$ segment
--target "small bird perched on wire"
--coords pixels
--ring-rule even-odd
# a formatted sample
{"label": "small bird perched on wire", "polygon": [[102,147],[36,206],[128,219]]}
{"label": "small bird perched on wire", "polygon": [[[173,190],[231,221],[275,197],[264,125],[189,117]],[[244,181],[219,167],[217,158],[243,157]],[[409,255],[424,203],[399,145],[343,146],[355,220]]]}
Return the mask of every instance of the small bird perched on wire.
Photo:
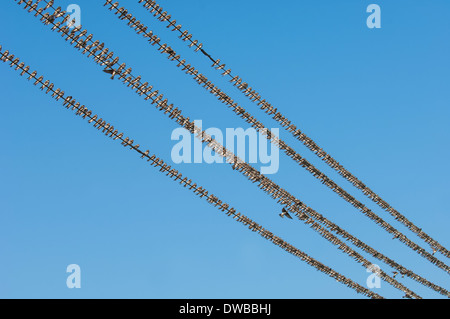
{"label": "small bird perched on wire", "polygon": [[290,219],[293,219],[285,208],[282,208],[282,213],[279,214],[279,216],[283,218],[285,216]]}
{"label": "small bird perched on wire", "polygon": [[395,278],[398,273],[397,271],[393,271],[393,278]]}

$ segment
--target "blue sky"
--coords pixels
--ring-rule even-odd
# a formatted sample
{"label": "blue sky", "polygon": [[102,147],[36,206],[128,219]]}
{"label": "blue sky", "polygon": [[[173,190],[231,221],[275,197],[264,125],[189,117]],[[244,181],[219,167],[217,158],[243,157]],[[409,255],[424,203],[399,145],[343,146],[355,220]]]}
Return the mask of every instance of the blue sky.
{"label": "blue sky", "polygon": [[[4,140],[0,153],[0,298],[362,298],[354,292],[241,226],[140,160],[138,156],[94,130],[4,64],[0,66],[1,109],[0,130]],[[361,180],[445,247],[450,247],[448,203],[450,192],[448,181],[450,80],[449,1],[281,1],[274,7],[273,1],[190,1],[172,0],[159,3],[199,40],[212,55],[223,61]],[[3,1],[0,13],[0,44],[138,142],[170,163],[170,152],[175,143],[169,136],[178,126],[118,81],[111,81],[101,69],[11,0]],[[82,26],[110,48],[139,75],[162,92],[191,119],[202,119],[204,128],[248,128],[247,124],[226,108],[103,7],[103,1],[58,1],[57,5],[79,4],[82,10]],[[180,164],[175,167],[245,214],[315,258],[365,286],[368,272],[302,223],[278,217],[281,206],[225,164]],[[270,177],[317,211],[380,251],[426,278],[450,289],[448,276],[390,236],[285,156],[280,154],[280,170]],[[278,126],[215,71],[207,59],[191,50],[135,1],[121,1],[130,11],[228,94],[270,128]],[[375,212],[401,230],[405,228],[361,194],[282,129],[281,138]],[[368,29],[366,7],[373,2],[381,6],[382,29]],[[81,289],[66,288],[66,266],[75,263],[81,266]],[[425,298],[440,298],[439,294],[411,280],[398,279]],[[402,293],[383,282],[376,292],[388,298],[400,298]],[[410,232],[404,233],[425,248],[429,247]],[[367,257],[389,272],[388,266]]]}

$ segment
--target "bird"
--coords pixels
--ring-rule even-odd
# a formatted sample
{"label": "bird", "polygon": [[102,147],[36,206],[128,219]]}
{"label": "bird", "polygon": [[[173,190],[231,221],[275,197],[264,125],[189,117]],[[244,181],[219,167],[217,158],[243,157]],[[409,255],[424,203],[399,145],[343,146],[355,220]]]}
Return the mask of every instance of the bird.
{"label": "bird", "polygon": [[242,83],[244,84],[241,84],[239,88],[242,90],[246,90],[248,88],[248,84],[246,83]]}
{"label": "bird", "polygon": [[0,60],[1,60],[5,62],[7,61],[7,58],[9,54],[9,51],[8,50],[4,50],[6,51],[0,56]]}
{"label": "bird", "polygon": [[[113,61],[108,62],[104,62],[100,65],[105,65],[110,68],[111,68],[119,61],[119,57],[117,57],[112,60]],[[111,51],[110,55],[112,53]],[[112,56],[111,57],[112,59]]]}
{"label": "bird", "polygon": [[292,218],[288,212],[285,208],[282,208],[282,213],[278,215],[283,218],[285,216],[290,219],[292,219]]}
{"label": "bird", "polygon": [[[76,22],[76,20],[74,17],[71,21],[67,21],[67,26],[70,28],[74,27],[76,28],[74,30],[78,27],[75,27],[75,26]],[[74,32],[73,30],[72,32]]]}
{"label": "bird", "polygon": [[220,59],[219,59],[215,61],[214,61],[213,65],[210,67],[215,67],[220,64]]}
{"label": "bird", "polygon": [[222,73],[223,76],[227,75],[231,73],[231,69],[229,69],[227,70]]}
{"label": "bird", "polygon": [[47,4],[44,8],[44,10],[46,10],[50,8],[50,7],[54,5],[54,0],[50,0],[50,2],[49,0]]}
{"label": "bird", "polygon": [[198,42],[198,40],[195,40],[191,42],[188,46],[190,47],[197,46]]}
{"label": "bird", "polygon": [[94,120],[95,122],[98,117],[99,116],[95,115],[93,117],[92,116],[88,122],[91,123],[92,123]]}
{"label": "bird", "polygon": [[299,218],[302,220],[304,220],[308,218],[308,215],[304,213],[301,213]]}
{"label": "bird", "polygon": [[32,79],[33,77],[34,79],[37,74],[37,71],[33,71],[28,78],[28,80]]}
{"label": "bird", "polygon": [[129,141],[129,138],[128,137],[124,139],[121,144],[125,146],[127,146]]}
{"label": "bird", "polygon": [[31,6],[33,2],[31,0],[27,2],[26,1],[24,9],[26,9]]}
{"label": "bird", "polygon": [[46,80],[43,84],[40,89],[41,89],[41,91],[48,87],[48,86],[50,82],[49,80]]}
{"label": "bird", "polygon": [[182,31],[182,34],[178,37],[182,39],[187,37],[188,33],[188,31],[186,29],[183,33]]}
{"label": "bird", "polygon": [[55,22],[56,18],[57,18],[55,14],[51,14],[53,15],[49,15],[47,19],[47,23],[45,24],[53,24]]}
{"label": "bird", "polygon": [[393,271],[393,278],[395,278],[398,273],[397,271]]}
{"label": "bird", "polygon": [[111,77],[111,79],[114,79],[114,77],[117,73],[117,70],[113,69],[107,69],[109,68],[103,70],[103,72],[113,75]]}
{"label": "bird", "polygon": [[434,255],[437,251],[437,249],[436,248],[432,248],[432,255]]}
{"label": "bird", "polygon": [[29,66],[26,66],[22,68],[22,72],[20,74],[22,77],[26,72],[27,74],[30,68]]}
{"label": "bird", "polygon": [[216,70],[220,70],[225,68],[226,66],[227,65],[223,64],[218,66],[217,65]]}

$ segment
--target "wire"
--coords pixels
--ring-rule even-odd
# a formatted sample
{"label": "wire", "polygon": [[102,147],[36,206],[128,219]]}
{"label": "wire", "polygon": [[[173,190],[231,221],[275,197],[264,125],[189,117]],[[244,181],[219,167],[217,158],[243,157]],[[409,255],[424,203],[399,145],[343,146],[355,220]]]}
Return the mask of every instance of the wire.
{"label": "wire", "polygon": [[[355,176],[346,169],[328,153],[319,147],[317,143],[307,136],[299,129],[285,116],[263,98],[245,82],[238,76],[233,76],[230,69],[225,69],[225,64],[220,64],[220,59],[214,60],[203,48],[203,44],[196,40],[192,40],[192,35],[186,30],[181,32],[181,25],[176,25],[176,21],[159,5],[153,0],[137,0],[147,9],[160,21],[168,23],[167,28],[173,27],[172,31],[180,33],[180,39],[189,43],[189,47],[194,47],[196,52],[200,51],[212,61],[215,63],[211,66],[218,70],[226,70],[221,75],[227,75],[232,78],[231,82],[245,95],[252,101],[258,104],[261,110],[268,114],[283,127],[312,151],[317,156],[325,162],[365,195],[412,231],[431,246],[432,249],[438,251],[449,258],[450,252],[443,246],[391,206]],[[106,0],[106,4],[111,4],[113,0]]]}
{"label": "wire", "polygon": [[[116,2],[110,7],[110,11],[114,12],[120,20],[128,21],[127,25],[139,35],[145,38],[149,38],[149,41],[157,50],[168,54],[168,59],[179,62],[177,66],[186,70],[186,74],[190,74],[197,83],[206,87],[210,87],[211,90],[206,89],[215,96],[214,89],[216,86],[197,70],[178,55],[176,53],[171,47],[166,44],[162,44],[159,42],[153,42],[152,39],[159,39],[159,37],[145,25],[126,9],[122,7],[118,8],[120,3]],[[433,284],[401,266],[391,259],[381,254],[375,250],[371,251],[371,248],[363,243],[362,244],[367,247],[366,251],[377,257],[377,258],[386,262],[398,270],[402,273],[410,273],[413,278],[417,278],[418,281],[446,296],[449,296],[448,291],[437,286],[433,286]],[[232,107],[237,114],[242,108],[236,104],[234,102],[231,98],[219,89],[217,96],[218,99]],[[263,125],[257,122],[252,122],[253,116],[249,116],[245,117],[246,121],[253,124],[260,129],[266,129]],[[338,226],[334,224],[330,227],[335,228]],[[352,238],[354,237],[348,234],[347,238]],[[355,238],[355,242],[361,242]],[[299,155],[293,154],[294,157]]]}
{"label": "wire", "polygon": [[[19,60],[12,55],[12,57],[2,58],[3,62],[11,61],[11,66],[16,66],[15,70],[22,70],[21,75],[28,74],[30,79],[37,80],[33,85],[38,85],[42,84],[41,90],[46,90],[46,93],[53,92],[52,96],[57,100],[62,100],[67,109],[77,110],[75,115],[81,116],[99,130],[103,128],[103,132],[107,131],[106,135],[112,138],[121,140],[123,145],[130,148],[138,153],[142,158],[147,160],[153,167],[160,167],[160,172],[166,173],[172,180],[177,181],[186,188],[186,187],[201,198],[205,198],[207,202],[214,206],[232,218],[246,226],[251,230],[258,233],[264,238],[291,254],[299,258],[315,268],[342,283],[355,290],[356,292],[375,299],[379,299],[383,297],[356,283],[327,266],[311,257],[272,233],[270,231],[234,209],[204,188],[198,185],[168,165],[161,159],[154,155],[150,155],[148,150],[144,152],[140,148],[138,144],[134,145],[129,143],[129,138],[123,138],[124,134],[106,129],[105,121],[96,120],[97,115],[92,116],[92,111],[85,107],[80,105],[72,96],[65,96],[60,89],[53,90],[54,84],[47,80],[46,82],[41,75],[39,78],[36,71],[29,73],[29,67],[24,66]],[[112,127],[109,123],[107,124]]]}
{"label": "wire", "polygon": [[[115,10],[115,14],[122,20],[129,20],[128,25],[135,30],[137,34],[141,34],[144,38],[149,38],[149,42],[154,46],[156,45],[157,50],[168,54],[168,58],[174,61],[178,61],[178,67],[183,67],[187,74],[191,74],[198,84],[202,84],[212,94],[218,97],[219,100],[231,107],[236,114],[241,116],[244,120],[252,125],[258,131],[267,132],[266,128],[244,109],[236,103],[227,95],[218,88],[202,74],[198,73],[198,71],[184,60],[180,60],[181,58],[171,47],[166,44],[160,44],[160,38],[152,31],[148,31],[148,28],[138,20],[126,9],[122,7],[118,9],[119,3],[115,2],[111,6],[110,10]],[[277,146],[293,159],[341,197],[374,221],[380,225],[386,230],[394,235],[394,239],[402,240],[404,238],[409,241],[405,236],[375,214],[364,205],[349,194],[305,159],[298,154],[283,141],[277,137],[268,133],[265,133],[266,138],[270,140],[273,144]],[[417,247],[426,253],[426,251],[415,243],[413,246],[407,245],[417,251]]]}
{"label": "wire", "polygon": [[[249,176],[249,179],[255,180],[257,176],[260,181],[265,182],[270,181],[266,177],[262,177],[257,171],[246,163],[241,161],[232,153],[216,142],[209,136],[198,128],[187,118],[181,116],[181,111],[172,117],[183,126],[194,133],[198,133],[196,136],[201,138],[203,142],[208,142],[208,146],[213,148],[220,156],[227,156],[227,159],[235,159],[239,160],[233,162],[236,164],[243,166],[238,169],[242,169],[244,175]],[[78,30],[74,30],[67,36],[66,40],[71,40],[72,44],[77,42],[76,47],[81,43],[87,45],[85,40],[81,40],[79,35],[76,35],[77,31],[84,35],[88,32],[79,28]],[[352,256],[365,265],[371,264],[361,256],[342,243],[341,250]],[[407,289],[390,277],[383,273],[382,277],[399,289]],[[165,109],[165,113],[168,113],[168,109],[167,102],[161,101],[156,104],[161,110]],[[54,28],[63,34],[63,36],[67,35],[68,28],[64,27],[60,28],[57,24],[54,24]],[[96,61],[102,61],[103,64],[111,65],[107,60],[100,55],[95,56]],[[137,91],[141,96],[143,92],[138,80],[132,89],[137,88]],[[89,56],[94,55],[96,50],[92,51],[86,47],[83,53],[89,52]],[[327,239],[332,235],[324,231],[320,233]],[[152,96],[154,92],[149,95],[146,92],[148,98],[152,98],[152,105],[157,99]],[[126,80],[125,83],[130,82],[129,86],[132,82],[140,77],[135,77],[129,76],[135,80]],[[104,54],[110,50],[99,44],[103,49]],[[118,57],[113,60],[118,64]],[[40,18],[46,24],[46,19]],[[113,59],[112,55],[107,59]],[[335,241],[338,239],[334,238],[332,239]],[[89,34],[90,40],[93,41]],[[244,166],[247,170],[243,170]],[[123,74],[119,75],[122,77]]]}

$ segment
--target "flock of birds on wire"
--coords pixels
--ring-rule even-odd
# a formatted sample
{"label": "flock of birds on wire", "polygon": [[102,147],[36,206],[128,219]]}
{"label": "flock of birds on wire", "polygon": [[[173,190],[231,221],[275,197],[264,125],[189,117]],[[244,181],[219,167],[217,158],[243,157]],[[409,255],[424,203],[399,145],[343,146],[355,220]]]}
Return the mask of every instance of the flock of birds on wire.
{"label": "flock of birds on wire", "polygon": [[[365,243],[308,206],[215,140],[200,128],[188,117],[183,115],[180,107],[176,107],[161,93],[138,75],[134,75],[133,69],[119,59],[112,50],[81,26],[75,26],[75,21],[70,21],[70,14],[59,7],[55,8],[54,0],[14,0],[40,20],[44,25],[51,26],[51,30],[56,31],[75,48],[101,66],[103,71],[113,80],[120,80],[127,86],[152,104],[160,111],[181,126],[185,128],[230,164],[232,169],[240,173],[283,206],[279,217],[291,219],[297,218],[367,269],[372,263],[336,236],[337,235],[374,257],[384,262],[394,269],[391,275],[381,270],[376,271],[380,278],[404,293],[404,298],[422,298],[396,280],[397,275],[406,276],[445,296],[450,297],[450,293],[445,289],[408,269]],[[173,31],[179,33],[180,39],[212,61],[212,67],[230,78],[230,82],[242,93],[316,155],[370,199],[426,242],[430,247],[430,252],[417,244],[373,212],[304,158],[285,142],[270,132],[267,128],[245,109],[237,103],[165,43],[146,25],[131,14],[128,10],[112,0],[106,0],[104,5],[120,19],[152,46],[172,61],[183,71],[241,118],[248,123],[299,165],[391,235],[436,266],[449,273],[450,267],[434,256],[438,252],[448,258],[450,253],[447,249],[397,211],[320,147],[277,109],[266,100],[246,82],[218,59],[214,59],[204,48],[203,44],[197,40],[174,19],[153,0],[137,0],[155,17]],[[24,75],[43,91],[50,94],[57,101],[61,100],[66,108],[72,110],[107,136],[120,141],[123,146],[135,151],[144,159],[159,170],[226,214],[276,245],[358,292],[372,298],[383,298],[380,295],[356,283],[316,260],[267,230],[173,168],[148,150],[142,150],[140,146],[105,120],[59,88],[56,88],[53,82],[39,75],[18,58],[0,46],[0,61],[6,62],[23,76]]]}

